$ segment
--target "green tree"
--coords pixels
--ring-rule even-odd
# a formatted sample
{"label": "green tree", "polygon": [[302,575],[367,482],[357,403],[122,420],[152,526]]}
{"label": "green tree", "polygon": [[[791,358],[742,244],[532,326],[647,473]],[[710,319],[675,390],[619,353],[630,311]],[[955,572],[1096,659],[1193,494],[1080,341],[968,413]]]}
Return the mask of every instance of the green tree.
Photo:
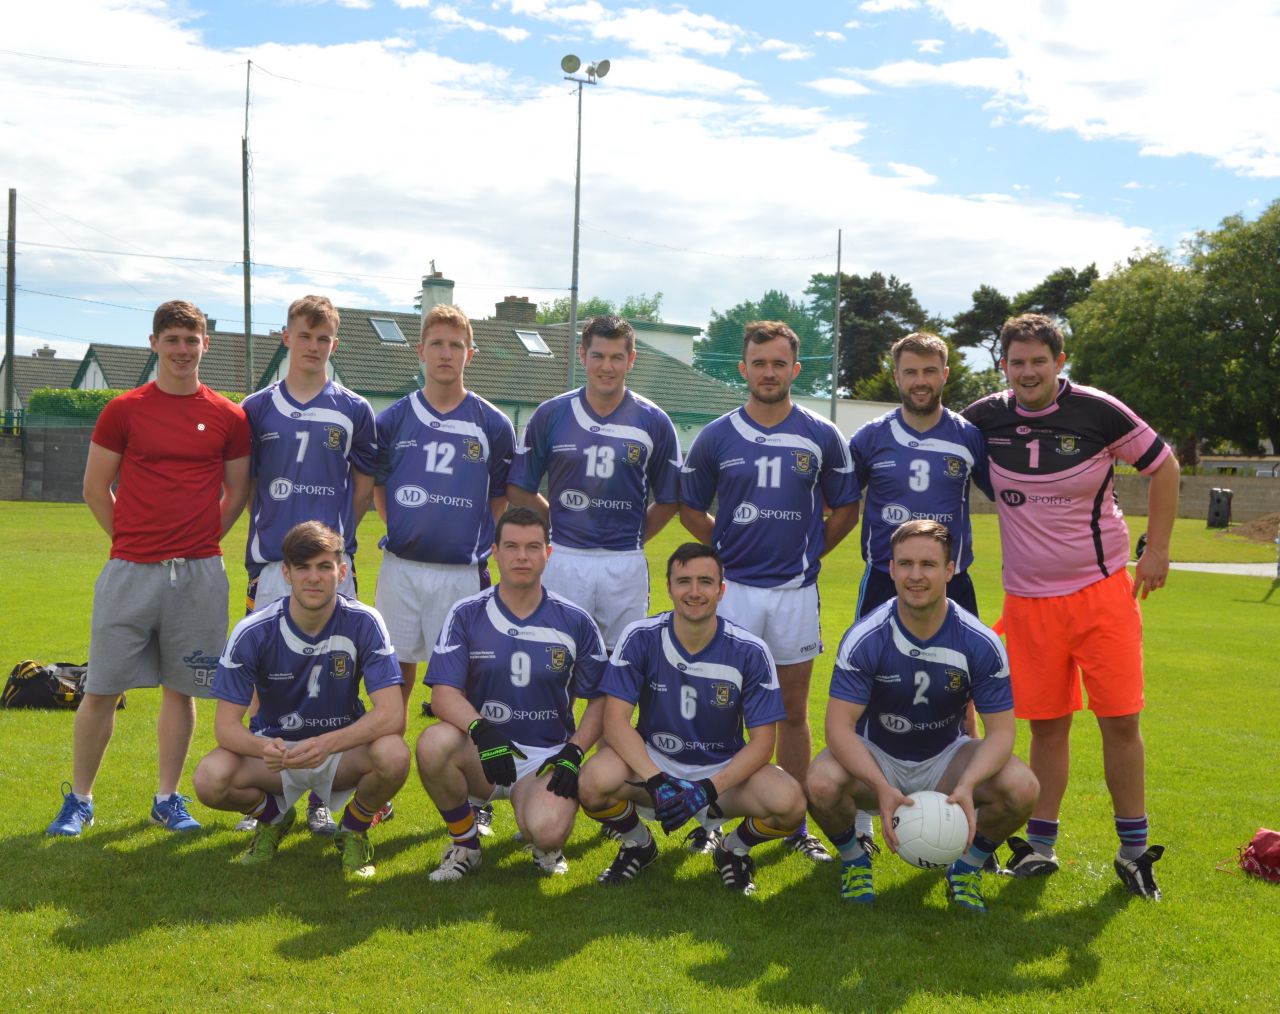
{"label": "green tree", "polygon": [[757,320],[782,320],[790,326],[800,341],[801,372],[793,386],[793,393],[805,395],[829,394],[831,349],[829,336],[823,333],[805,304],[778,290],[769,290],[757,301],[745,300],[721,314],[713,308],[705,336],[694,344],[694,365],[704,372],[740,389],[745,387],[737,368],[741,359],[745,324]]}
{"label": "green tree", "polygon": [[[951,337],[944,337],[950,351],[948,358],[950,370],[943,392],[943,405],[958,411],[979,398],[1004,387],[1003,377],[998,370],[973,370],[958,353]],[[893,402],[900,402],[900,394],[893,376],[892,354],[886,352],[882,358],[880,371],[854,385],[853,396],[863,400]]]}
{"label": "green tree", "polygon": [[1258,451],[1261,437],[1269,439],[1273,450],[1280,450],[1280,201],[1275,201],[1252,223],[1237,215],[1226,218],[1216,231],[1199,233],[1190,246],[1191,264],[1204,277],[1203,322],[1227,373],[1220,410],[1230,438],[1244,450]]}
{"label": "green tree", "polygon": [[[596,296],[579,301],[577,315],[578,321],[584,321],[590,317],[604,315],[617,315],[629,320],[639,320],[657,323],[663,322],[660,313],[663,292],[659,291],[650,296],[644,293],[628,296],[620,306],[605,298]],[[566,295],[547,302],[539,303],[536,320],[540,324],[564,323],[570,319],[570,297]]]}
{"label": "green tree", "polygon": [[991,361],[991,369],[998,371],[1001,357],[999,338],[1000,330],[1005,322],[1012,314],[1012,305],[1009,299],[992,286],[982,285],[972,293],[972,306],[954,317],[951,322],[952,333],[949,337],[957,348],[981,348],[987,352]]}
{"label": "green tree", "polygon": [[883,357],[895,340],[913,331],[924,329],[939,330],[944,322],[929,317],[914,296],[910,285],[890,275],[874,272],[867,276],[846,275],[841,278],[840,340],[839,353],[839,385],[843,391],[852,391],[859,382],[881,371]]}
{"label": "green tree", "polygon": [[1053,318],[1061,326],[1068,318],[1068,310],[1088,295],[1092,286],[1100,278],[1096,264],[1092,264],[1079,271],[1069,267],[1062,267],[1051,273],[1040,283],[1031,289],[1017,295],[1012,301],[1012,313],[1016,315],[1029,312],[1044,314]]}
{"label": "green tree", "polygon": [[1226,382],[1222,360],[1200,322],[1205,281],[1198,271],[1171,262],[1165,250],[1158,250],[1133,258],[1105,279],[1092,285],[1089,295],[1067,310],[1073,336],[1067,348],[1072,379],[1098,387],[1121,399],[1175,445],[1184,464],[1193,465],[1198,461],[1198,443],[1202,438],[1220,436],[1221,392]]}

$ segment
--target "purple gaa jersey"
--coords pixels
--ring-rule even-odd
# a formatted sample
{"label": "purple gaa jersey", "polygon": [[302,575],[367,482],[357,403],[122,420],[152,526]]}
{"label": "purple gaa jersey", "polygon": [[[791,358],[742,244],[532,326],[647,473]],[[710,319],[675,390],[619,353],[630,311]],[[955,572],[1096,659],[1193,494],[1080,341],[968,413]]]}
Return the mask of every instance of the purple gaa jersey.
{"label": "purple gaa jersey", "polygon": [[521,437],[509,479],[511,484],[536,493],[545,473],[547,480],[553,543],[578,548],[633,550],[643,548],[646,512],[650,496],[658,503],[676,503],[681,457],[675,430],[670,418],[655,404],[627,389],[620,405],[605,418],[597,415],[587,401],[584,388],[545,401],[534,411]]}
{"label": "purple gaa jersey", "polygon": [[212,690],[214,698],[248,706],[256,689],[261,704],[252,728],[260,736],[298,741],[353,724],[365,711],[359,692],[362,679],[368,693],[403,683],[395,654],[381,616],[372,608],[339,593],[332,618],[315,638],[302,633],[289,615],[290,596],[283,598],[237,622],[218,662]]}
{"label": "purple gaa jersey", "polygon": [[497,408],[471,391],[455,409],[438,414],[417,390],[381,412],[377,420],[379,453],[375,482],[385,487],[388,532],[379,545],[402,559],[435,564],[466,564],[483,562],[490,555],[495,529],[489,500],[504,496],[516,434],[509,420]]}
{"label": "purple gaa jersey", "polygon": [[960,415],[944,408],[940,421],[926,432],[917,432],[905,423],[900,407],[864,424],[852,435],[850,446],[857,486],[865,492],[861,544],[863,560],[887,574],[891,557],[890,538],[897,527],[911,519],[926,519],[941,522],[951,531],[953,541],[952,556],[958,573],[966,571],[973,559],[969,501],[971,477],[981,488],[987,485],[985,445],[980,431]]}
{"label": "purple gaa jersey", "polygon": [[670,612],[631,623],[622,634],[600,684],[603,693],[638,706],[637,732],[650,748],[678,763],[699,766],[720,764],[732,758],[745,744],[744,729],[769,725],[786,718],[774,662],[763,640],[719,616],[715,636],[697,655],[689,655],[673,632]]}
{"label": "purple gaa jersey", "polygon": [[282,541],[290,529],[303,521],[318,520],[335,530],[345,539],[345,552],[353,558],[357,549],[353,509],[352,469],[372,476],[376,466],[376,433],[372,408],[363,397],[330,380],[316,396],[303,405],[292,398],[283,379],[247,397],[242,404],[252,432],[251,472],[254,481],[245,569],[255,578],[267,564],[282,561]]}
{"label": "purple gaa jersey", "polygon": [[498,585],[456,602],[446,617],[425,679],[433,686],[445,685],[459,690],[482,716],[499,727],[508,739],[523,746],[548,747],[564,744],[575,732],[573,699],[599,697],[598,685],[607,658],[601,635],[589,615],[571,602],[544,589],[542,601],[530,616],[518,620],[501,602]]}
{"label": "purple gaa jersey", "polygon": [[741,407],[711,422],[696,436],[681,474],[680,500],[696,510],[707,511],[715,497],[719,497],[712,538],[729,580],[756,587],[804,588],[816,580],[824,547],[823,505],[833,509],[855,502],[858,498],[848,446],[834,424],[796,404],[787,418],[772,428],[761,427]]}
{"label": "purple gaa jersey", "polygon": [[962,735],[967,703],[972,698],[978,713],[995,713],[1013,709],[1007,654],[998,636],[967,611],[947,599],[947,615],[940,629],[926,642],[918,641],[900,622],[894,597],[854,624],[842,638],[830,683],[830,697],[866,706],[862,735],[896,759],[919,761],[934,757]]}

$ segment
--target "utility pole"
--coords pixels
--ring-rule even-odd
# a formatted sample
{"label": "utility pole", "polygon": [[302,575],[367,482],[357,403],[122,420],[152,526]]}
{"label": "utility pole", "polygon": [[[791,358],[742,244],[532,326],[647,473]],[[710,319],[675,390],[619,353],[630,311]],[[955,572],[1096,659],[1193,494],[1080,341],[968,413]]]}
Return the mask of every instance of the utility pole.
{"label": "utility pole", "polygon": [[6,277],[5,352],[6,371],[4,390],[4,413],[11,413],[15,408],[14,365],[15,347],[15,306],[16,284],[15,278],[16,262],[16,189],[10,188],[8,192],[8,217]]}
{"label": "utility pole", "polygon": [[842,241],[842,230],[837,231],[837,255],[834,290],[832,331],[832,378],[830,416],[832,422],[836,422],[838,393],[839,352],[840,330],[840,292]]}
{"label": "utility pole", "polygon": [[252,64],[251,60],[247,61],[246,74],[245,124],[242,139],[242,198],[243,220],[243,273],[245,352],[245,376],[244,389],[246,397],[254,391],[253,363],[253,348],[251,298],[250,228],[249,159],[248,134],[249,128],[250,80]]}

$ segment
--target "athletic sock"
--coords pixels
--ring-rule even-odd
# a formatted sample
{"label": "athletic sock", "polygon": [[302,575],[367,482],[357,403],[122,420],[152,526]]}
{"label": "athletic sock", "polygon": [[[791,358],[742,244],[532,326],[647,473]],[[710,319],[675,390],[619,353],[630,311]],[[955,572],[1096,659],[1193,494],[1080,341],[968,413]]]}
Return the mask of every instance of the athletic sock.
{"label": "athletic sock", "polygon": [[454,844],[468,849],[479,849],[480,845],[475,816],[475,809],[469,801],[447,811],[441,808],[440,812]]}
{"label": "athletic sock", "polygon": [[283,801],[278,797],[263,791],[260,800],[247,810],[243,811],[245,815],[253,818],[263,824],[270,824],[275,823],[281,818],[283,811]]}
{"label": "athletic sock", "polygon": [[723,846],[727,851],[740,855],[745,855],[753,847],[763,842],[787,837],[795,832],[791,829],[783,829],[771,827],[758,818],[748,817],[743,820],[734,831],[724,838]]}
{"label": "athletic sock", "polygon": [[92,793],[86,794],[82,794],[73,792],[72,794],[74,798],[83,803],[92,803],[93,799]]}
{"label": "athletic sock", "polygon": [[874,828],[872,815],[870,811],[862,810],[858,810],[855,815],[854,828],[858,836],[874,837]]}
{"label": "athletic sock", "polygon": [[999,844],[980,834],[976,834],[973,842],[969,849],[957,861],[957,865],[976,870],[982,869],[986,862],[994,852]]}
{"label": "athletic sock", "polygon": [[860,857],[867,859],[868,865],[870,861],[858,840],[856,819],[854,824],[850,825],[846,830],[832,837],[832,843],[843,861],[857,861]]}
{"label": "athletic sock", "polygon": [[599,811],[584,810],[587,816],[599,822],[616,833],[624,846],[644,845],[651,837],[650,833],[640,820],[634,803],[624,800]]}
{"label": "athletic sock", "polygon": [[1054,855],[1056,842],[1059,834],[1059,821],[1033,818],[1028,821],[1026,826],[1028,844],[1039,854],[1047,857]]}
{"label": "athletic sock", "polygon": [[1136,859],[1147,850],[1149,825],[1145,814],[1140,817],[1132,818],[1124,818],[1116,816],[1114,820],[1116,831],[1120,841],[1119,858],[1129,860]]}
{"label": "athletic sock", "polygon": [[170,798],[170,794],[166,794],[156,793],[154,796],[154,802],[158,804],[167,800]]}
{"label": "athletic sock", "polygon": [[360,833],[367,833],[378,808],[369,809],[359,802],[357,795],[353,793],[343,812],[340,824],[343,829]]}
{"label": "athletic sock", "polygon": [[309,793],[308,802],[308,808],[315,808],[322,805],[325,805],[324,800],[313,790]]}

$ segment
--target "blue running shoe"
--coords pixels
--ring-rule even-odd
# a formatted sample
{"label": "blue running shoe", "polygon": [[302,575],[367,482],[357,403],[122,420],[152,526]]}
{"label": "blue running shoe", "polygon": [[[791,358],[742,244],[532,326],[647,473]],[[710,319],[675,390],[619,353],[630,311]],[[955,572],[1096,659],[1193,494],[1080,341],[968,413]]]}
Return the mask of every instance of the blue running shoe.
{"label": "blue running shoe", "polygon": [[152,823],[162,826],[171,831],[183,832],[201,829],[202,825],[190,815],[185,805],[191,798],[175,793],[166,798],[153,804],[150,815]]}
{"label": "blue running shoe", "polygon": [[94,806],[92,802],[81,801],[73,794],[70,783],[64,782],[61,789],[64,799],[59,813],[52,823],[46,828],[46,834],[52,836],[80,836],[85,825],[92,826],[94,822]]}
{"label": "blue running shoe", "polygon": [[857,860],[842,860],[840,895],[842,900],[859,904],[872,904],[875,900],[875,895],[870,857]]}
{"label": "blue running shoe", "polygon": [[987,909],[981,888],[982,871],[957,861],[947,868],[945,876],[950,900],[958,906],[977,913],[985,913]]}

